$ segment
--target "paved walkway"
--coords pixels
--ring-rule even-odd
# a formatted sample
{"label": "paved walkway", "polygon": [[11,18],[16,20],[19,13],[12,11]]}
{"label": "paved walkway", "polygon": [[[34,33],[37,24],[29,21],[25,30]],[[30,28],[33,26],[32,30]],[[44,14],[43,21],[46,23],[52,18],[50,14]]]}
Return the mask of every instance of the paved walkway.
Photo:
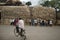
{"label": "paved walkway", "polygon": [[[41,26],[43,27],[35,26],[36,27],[32,26],[25,26],[27,38],[27,40],[60,40],[60,27],[54,26],[56,27],[52,26],[54,27],[45,27]],[[20,38],[15,36],[14,33],[14,26],[2,25],[0,25],[0,40],[20,40]]]}

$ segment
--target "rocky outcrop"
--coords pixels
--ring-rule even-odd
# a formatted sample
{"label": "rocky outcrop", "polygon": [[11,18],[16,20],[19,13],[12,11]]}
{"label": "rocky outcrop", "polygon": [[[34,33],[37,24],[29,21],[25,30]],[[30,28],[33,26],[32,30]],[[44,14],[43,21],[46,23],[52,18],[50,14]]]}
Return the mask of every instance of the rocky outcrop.
{"label": "rocky outcrop", "polygon": [[32,11],[33,17],[38,18],[48,19],[46,20],[50,19],[55,19],[56,15],[55,17],[56,14],[54,9],[53,8],[43,7],[33,7]]}
{"label": "rocky outcrop", "polygon": [[[30,12],[28,7],[26,6],[3,6],[1,10],[3,11],[1,11],[2,17],[2,19],[4,22],[4,24],[9,24],[9,20],[12,19],[14,19],[18,17],[19,18],[20,17],[24,19],[25,21],[28,17],[29,19],[30,13],[29,15]],[[2,23],[3,23],[3,22],[2,22]]]}
{"label": "rocky outcrop", "polygon": [[[0,6],[1,14],[2,15],[1,18],[2,18],[1,21],[2,24],[10,24],[10,19],[13,19],[18,17],[19,18],[20,17],[24,19],[26,23],[27,21],[28,23],[28,19],[31,18],[39,18],[40,19],[41,18],[45,20],[49,20],[52,19],[55,23],[56,19],[56,14],[54,9],[53,8],[43,7],[37,6],[39,7],[34,7],[30,8],[32,7],[29,8],[28,6]],[[31,15],[32,13],[32,17]]]}

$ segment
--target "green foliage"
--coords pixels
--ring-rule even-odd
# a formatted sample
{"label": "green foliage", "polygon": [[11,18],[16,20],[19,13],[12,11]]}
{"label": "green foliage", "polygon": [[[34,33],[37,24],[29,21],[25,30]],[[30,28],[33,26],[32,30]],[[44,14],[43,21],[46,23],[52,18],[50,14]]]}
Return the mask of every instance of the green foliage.
{"label": "green foliage", "polygon": [[0,0],[0,3],[3,3],[7,1],[8,0]]}
{"label": "green foliage", "polygon": [[51,7],[55,7],[55,1],[50,1],[49,4]]}
{"label": "green foliage", "polygon": [[52,7],[56,7],[60,8],[60,0],[54,0],[50,1],[46,1],[42,4],[41,5],[49,7],[49,6]]}
{"label": "green foliage", "polygon": [[26,2],[26,5],[30,6],[31,4],[30,0],[29,2]]}

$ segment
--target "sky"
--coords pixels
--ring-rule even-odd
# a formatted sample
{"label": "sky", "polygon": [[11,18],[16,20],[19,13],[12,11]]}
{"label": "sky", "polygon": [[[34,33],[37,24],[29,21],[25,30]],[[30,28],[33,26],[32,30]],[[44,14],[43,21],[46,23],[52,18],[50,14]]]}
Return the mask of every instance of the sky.
{"label": "sky", "polygon": [[33,7],[34,6],[39,5],[39,1],[40,1],[41,4],[43,1],[46,1],[44,0],[21,0],[19,1],[26,2],[31,1]]}

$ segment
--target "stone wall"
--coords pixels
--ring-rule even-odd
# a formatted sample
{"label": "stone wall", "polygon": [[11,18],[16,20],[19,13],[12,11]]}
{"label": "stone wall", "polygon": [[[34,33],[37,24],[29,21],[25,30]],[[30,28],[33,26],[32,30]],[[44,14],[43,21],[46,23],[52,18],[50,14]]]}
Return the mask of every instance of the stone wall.
{"label": "stone wall", "polygon": [[1,8],[2,12],[1,10],[2,17],[1,21],[2,19],[2,24],[10,24],[9,20],[12,19],[14,19],[18,17],[19,18],[20,17],[24,19],[25,21],[28,17],[29,19],[30,13],[29,8],[26,6],[2,6],[2,10]]}
{"label": "stone wall", "polygon": [[40,17],[38,18],[49,19],[55,19],[56,15],[55,17],[56,14],[54,9],[46,7],[34,7],[32,10],[33,17],[37,18]]}
{"label": "stone wall", "polygon": [[[28,23],[28,19],[31,18],[39,18],[40,19],[41,18],[45,20],[49,20],[52,19],[55,23],[56,19],[56,14],[54,9],[53,8],[43,7],[37,6],[39,7],[33,7],[31,8],[30,6],[30,8],[27,6],[0,6],[1,13],[2,15],[1,16],[2,20],[1,18],[1,24],[10,24],[10,21],[8,20],[13,19],[19,17],[23,18],[24,19],[26,23]],[[32,17],[31,15],[32,13]]]}
{"label": "stone wall", "polygon": [[53,20],[54,24],[56,20],[56,16],[55,9],[47,7],[35,6],[37,7],[30,8],[33,10],[31,10],[33,17],[33,18],[37,18],[45,20]]}

